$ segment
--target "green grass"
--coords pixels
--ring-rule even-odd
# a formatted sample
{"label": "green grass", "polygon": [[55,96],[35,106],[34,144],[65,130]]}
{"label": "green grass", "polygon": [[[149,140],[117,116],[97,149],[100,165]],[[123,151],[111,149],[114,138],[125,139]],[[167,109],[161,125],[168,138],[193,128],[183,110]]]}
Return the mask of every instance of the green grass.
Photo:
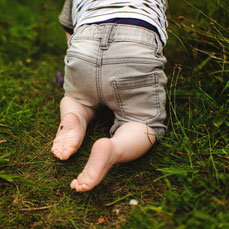
{"label": "green grass", "polygon": [[[198,1],[169,1],[168,19],[170,24],[168,30],[169,40],[164,53],[168,60],[166,71],[169,81],[167,87],[167,107],[168,117],[166,121],[168,129],[165,137],[143,157],[133,162],[114,166],[100,185],[88,193],[76,193],[69,188],[69,184],[82,169],[86,162],[93,142],[103,136],[108,136],[109,128],[112,122],[109,111],[101,112],[100,118],[89,126],[86,138],[79,152],[67,161],[59,161],[49,152],[59,121],[59,103],[64,91],[56,86],[55,78],[57,70],[63,73],[64,65],[63,60],[66,48],[64,32],[56,19],[64,1],[31,1],[1,0],[0,5],[0,181],[0,216],[1,228],[164,228],[176,228],[180,229],[193,228],[229,228],[229,167],[228,132],[229,120],[228,97],[229,15],[229,1],[210,0]],[[139,200],[139,206],[129,206],[130,199]]]}

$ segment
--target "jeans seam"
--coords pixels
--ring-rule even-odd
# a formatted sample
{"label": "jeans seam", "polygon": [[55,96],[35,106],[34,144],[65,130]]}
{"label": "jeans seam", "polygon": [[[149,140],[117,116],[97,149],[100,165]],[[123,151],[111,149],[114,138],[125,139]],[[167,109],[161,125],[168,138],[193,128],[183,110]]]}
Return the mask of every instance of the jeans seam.
{"label": "jeans seam", "polygon": [[154,73],[155,79],[155,95],[154,93],[155,101],[155,106],[157,110],[157,114],[153,117],[154,119],[158,117],[159,116],[161,112],[160,113],[160,108],[159,93],[159,76],[158,78],[159,74],[158,73]]}
{"label": "jeans seam", "polygon": [[111,81],[111,85],[113,89],[116,96],[115,96],[119,105],[121,111],[121,115],[124,117],[126,117],[127,114],[126,113],[124,110],[122,100],[120,95],[118,91],[118,87],[117,82],[118,81],[115,80]]}
{"label": "jeans seam", "polygon": [[140,44],[148,47],[151,48],[157,49],[158,46],[157,46],[157,42],[155,42],[156,44],[150,44],[147,42],[139,41],[132,39],[127,40],[129,39],[110,39],[110,42],[118,42],[116,43],[123,42],[128,42]]}
{"label": "jeans seam", "polygon": [[101,85],[101,75],[102,59],[102,51],[98,45],[98,49],[96,63],[96,70],[95,75],[96,79],[95,83],[96,81],[96,88],[98,95],[98,97],[101,103],[103,104],[103,99]]}
{"label": "jeans seam", "polygon": [[157,66],[162,68],[164,65],[164,63],[160,61],[155,58],[156,59],[151,58],[153,59],[147,58],[139,58],[135,57],[137,58],[127,57],[122,57],[120,58],[107,58],[103,60],[103,64],[105,65],[110,64],[122,64],[129,63],[146,64],[153,64],[157,63],[159,65]]}
{"label": "jeans seam", "polygon": [[95,58],[88,56],[80,54],[74,54],[70,52],[68,52],[66,56],[68,57],[72,57],[80,59],[93,64],[97,64],[97,61],[93,61]]}
{"label": "jeans seam", "polygon": [[[152,91],[153,89],[153,98],[154,108],[156,109],[156,113],[153,117],[153,115],[149,118],[145,120],[144,119],[136,118],[136,117],[133,119],[130,117],[128,118],[133,120],[135,120],[134,119],[139,120],[146,122],[151,121],[157,118],[160,114],[160,107],[158,89],[158,73],[153,73],[154,78],[154,82],[152,83],[145,84],[141,84],[141,86],[153,86]],[[122,100],[119,90],[132,89],[139,88],[140,84],[139,83],[135,86],[124,88],[120,88],[116,80],[112,80],[110,83],[114,91],[116,96],[115,96],[117,101],[123,117],[126,118],[128,114],[126,113],[124,109]]]}

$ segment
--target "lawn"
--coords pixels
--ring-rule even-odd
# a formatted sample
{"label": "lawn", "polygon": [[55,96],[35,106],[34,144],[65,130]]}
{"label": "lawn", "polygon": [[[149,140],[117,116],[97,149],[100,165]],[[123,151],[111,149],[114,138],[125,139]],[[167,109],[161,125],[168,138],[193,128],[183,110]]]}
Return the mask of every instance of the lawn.
{"label": "lawn", "polygon": [[[169,24],[168,33],[169,39],[164,51],[168,61],[165,71],[168,77],[167,92],[167,133],[145,156],[131,163],[115,165],[100,184],[90,192],[78,193],[70,189],[69,184],[83,168],[88,158],[91,147],[95,140],[102,137],[109,137],[109,131],[113,118],[110,111],[102,110],[97,120],[89,126],[85,140],[79,151],[67,161],[60,161],[54,157],[50,150],[59,122],[59,103],[63,95],[63,89],[57,85],[56,79],[57,71],[64,75],[64,58],[67,46],[64,32],[57,19],[63,4],[63,0],[32,1],[0,0],[0,7],[0,191],[0,228],[150,228],[175,228],[179,229],[194,228],[229,228],[229,154],[228,143],[229,111],[228,107],[229,69],[229,0],[178,1],[169,0],[168,18]],[[129,204],[132,199],[139,201],[137,206]]]}

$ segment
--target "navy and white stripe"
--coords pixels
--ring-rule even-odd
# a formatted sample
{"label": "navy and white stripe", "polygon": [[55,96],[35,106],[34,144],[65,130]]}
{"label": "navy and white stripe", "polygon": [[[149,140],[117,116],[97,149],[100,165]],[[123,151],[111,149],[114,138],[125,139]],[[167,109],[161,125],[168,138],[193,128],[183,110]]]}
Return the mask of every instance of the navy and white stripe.
{"label": "navy and white stripe", "polygon": [[114,18],[128,18],[139,19],[147,22],[151,24],[156,27],[164,44],[166,43],[167,39],[166,26],[167,28],[167,22],[165,14],[166,6],[166,0],[71,0],[72,7],[71,16],[73,28],[76,29],[80,26],[84,24],[92,24],[97,22],[104,21]]}

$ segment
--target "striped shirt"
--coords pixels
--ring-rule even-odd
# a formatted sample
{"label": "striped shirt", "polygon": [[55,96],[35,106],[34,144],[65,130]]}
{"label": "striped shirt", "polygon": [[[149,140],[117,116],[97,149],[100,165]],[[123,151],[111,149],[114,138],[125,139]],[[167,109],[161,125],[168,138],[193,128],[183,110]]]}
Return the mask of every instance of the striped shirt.
{"label": "striped shirt", "polygon": [[128,18],[139,19],[151,24],[156,27],[163,42],[165,44],[167,40],[167,34],[166,32],[167,22],[165,14],[166,8],[166,0],[108,0],[66,0],[63,10],[59,18],[61,24],[67,27],[76,29],[80,26],[84,24],[90,24],[108,20],[114,18]]}

